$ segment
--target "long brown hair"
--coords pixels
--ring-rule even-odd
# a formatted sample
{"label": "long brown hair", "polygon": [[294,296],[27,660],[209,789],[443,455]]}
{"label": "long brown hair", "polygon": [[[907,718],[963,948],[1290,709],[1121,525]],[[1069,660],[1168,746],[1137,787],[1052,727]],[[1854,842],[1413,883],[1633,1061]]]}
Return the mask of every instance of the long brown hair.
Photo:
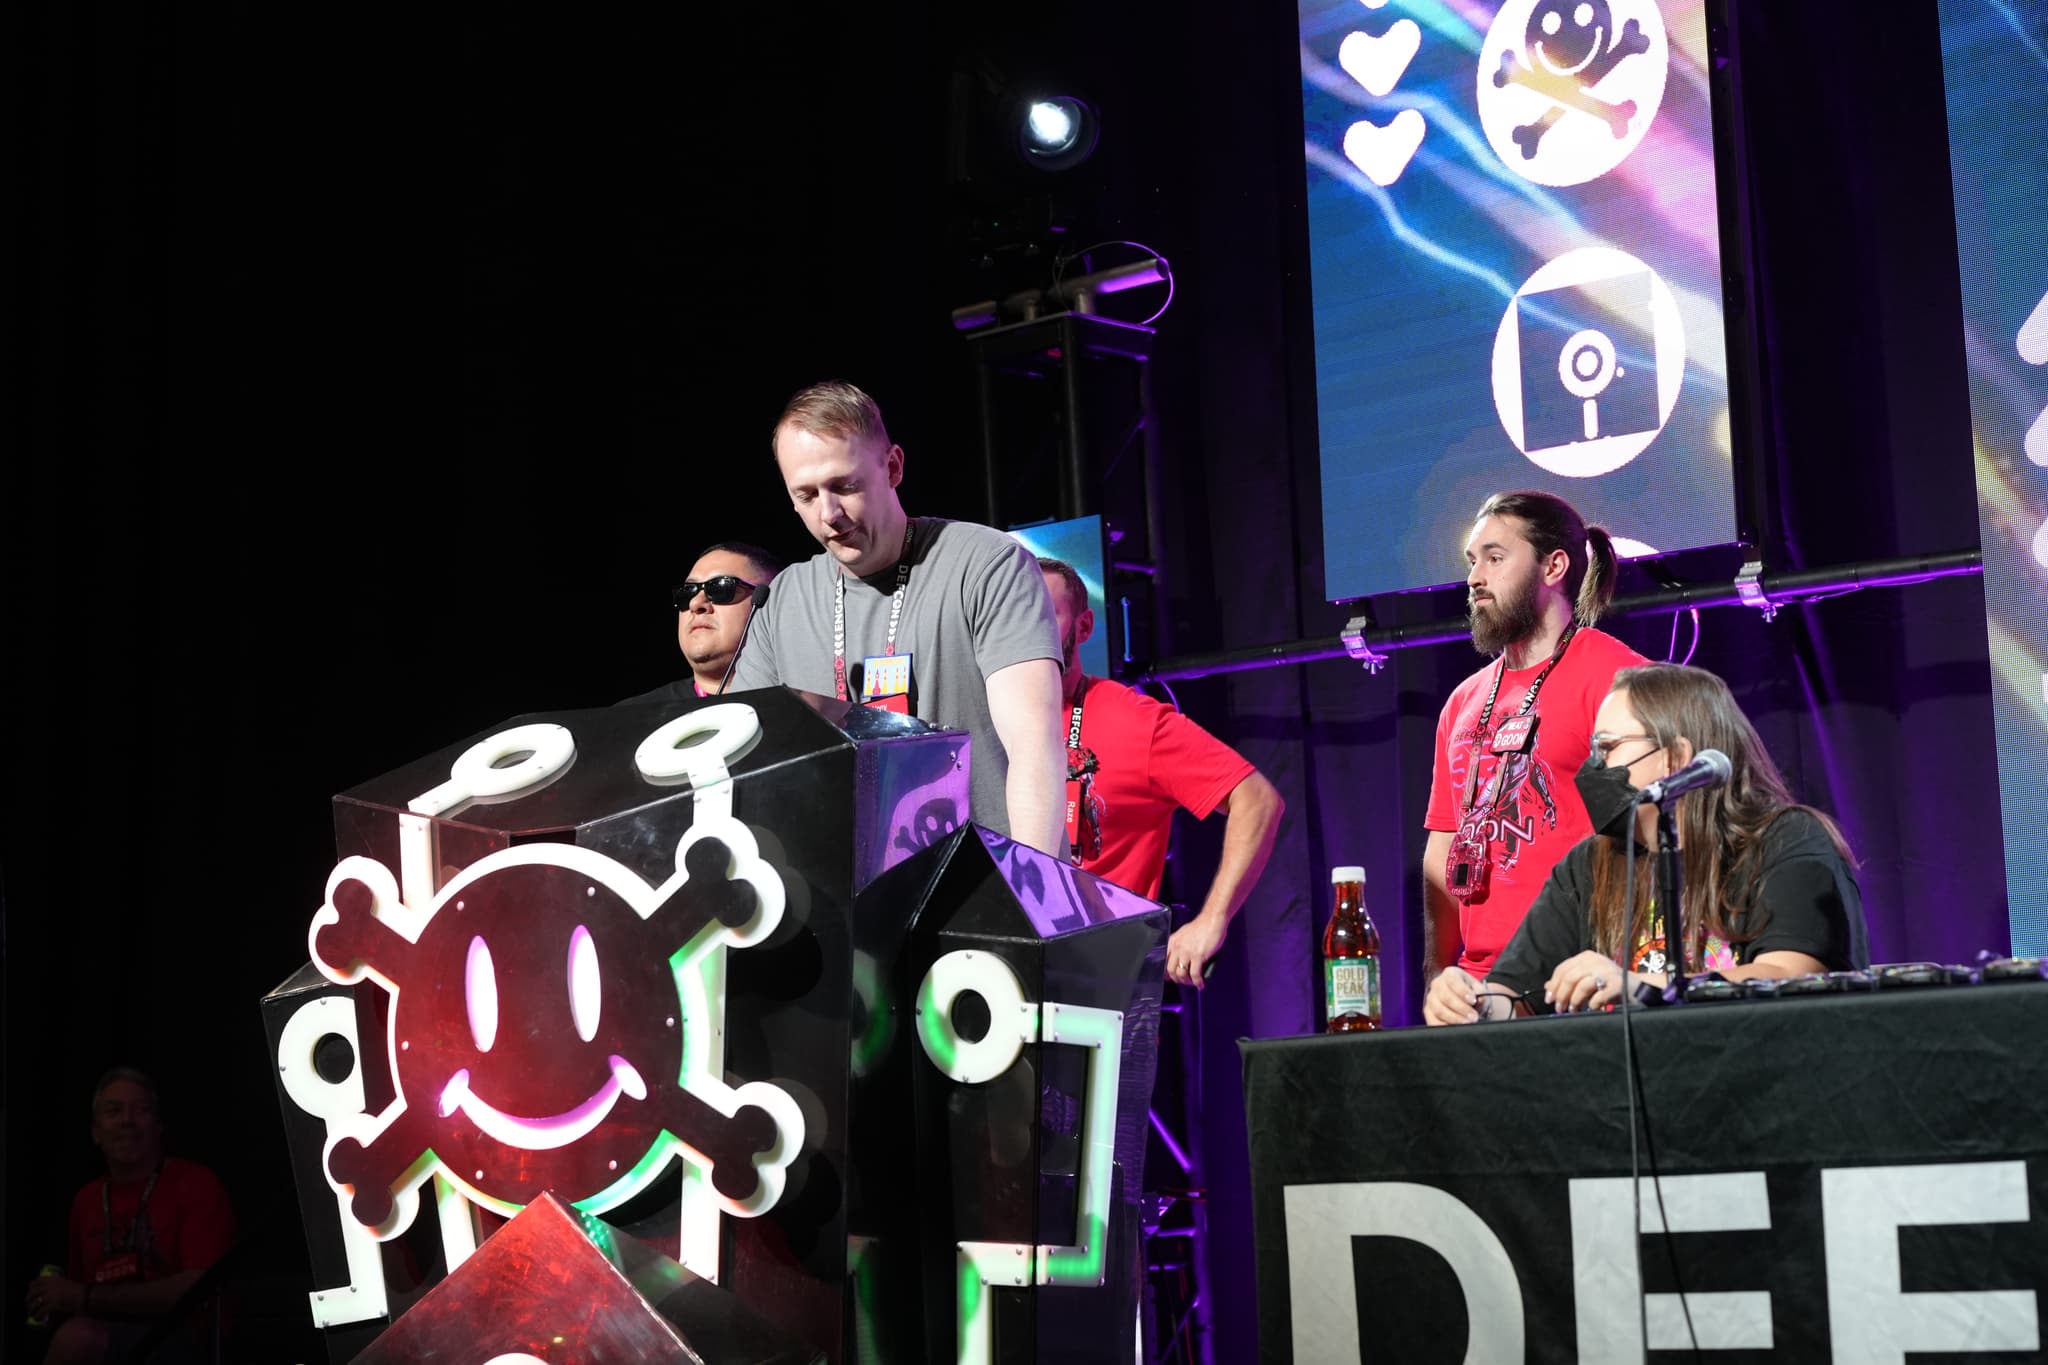
{"label": "long brown hair", "polygon": [[1584,627],[1594,625],[1614,598],[1618,574],[1618,555],[1608,532],[1598,525],[1587,525],[1569,501],[1550,493],[1538,491],[1499,492],[1489,497],[1475,520],[1497,515],[1518,519],[1540,562],[1559,549],[1568,555],[1568,568],[1563,584],[1565,595],[1573,601],[1576,620]]}
{"label": "long brown hair", "polygon": [[[1705,670],[1673,664],[1647,664],[1618,671],[1611,691],[1625,694],[1644,731],[1668,752],[1680,738],[1689,742],[1694,755],[1706,748],[1720,749],[1731,760],[1732,776],[1728,784],[1694,791],[1678,799],[1676,814],[1681,850],[1683,918],[1687,928],[1687,970],[1700,969],[1709,933],[1735,943],[1756,937],[1763,925],[1752,916],[1766,829],[1789,809],[1804,810],[1818,820],[1846,862],[1856,863],[1838,827],[1824,812],[1796,803],[1762,742],[1721,678]],[[1634,949],[1626,941],[1630,916],[1624,902],[1626,850],[1620,838],[1601,834],[1594,855],[1591,919],[1595,949],[1618,960]],[[1645,925],[1654,889],[1654,864],[1639,858],[1634,881],[1634,923]]]}

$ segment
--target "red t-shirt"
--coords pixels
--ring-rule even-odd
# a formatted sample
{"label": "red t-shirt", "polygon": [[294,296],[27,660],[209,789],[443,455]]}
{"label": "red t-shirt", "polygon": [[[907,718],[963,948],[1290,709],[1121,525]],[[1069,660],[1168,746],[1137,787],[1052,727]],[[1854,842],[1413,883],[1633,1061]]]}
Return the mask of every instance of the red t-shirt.
{"label": "red t-shirt", "polygon": [[[1161,887],[1174,810],[1179,806],[1204,819],[1255,767],[1178,711],[1112,680],[1086,678],[1082,695],[1081,747],[1095,757],[1097,768],[1090,784],[1089,809],[1081,815],[1082,869],[1155,900]],[[1072,707],[1063,708],[1063,734],[1070,730]]]}
{"label": "red t-shirt", "polygon": [[1469,764],[1476,749],[1479,763],[1473,818],[1488,846],[1492,868],[1484,897],[1460,902],[1461,968],[1482,977],[1509,942],[1551,870],[1575,844],[1592,832],[1574,777],[1587,758],[1595,715],[1618,669],[1646,662],[1642,656],[1602,631],[1579,629],[1539,692],[1534,754],[1497,755],[1490,748],[1491,733],[1516,712],[1547,661],[1503,673],[1485,741],[1476,744],[1478,722],[1500,663],[1490,663],[1459,684],[1441,712],[1436,738],[1434,776],[1425,824],[1428,830],[1458,832],[1464,820]]}
{"label": "red t-shirt", "polygon": [[[233,1214],[223,1185],[207,1167],[175,1157],[167,1157],[147,1202],[152,1252],[140,1260],[138,1279],[152,1280],[210,1266],[232,1246],[234,1232]],[[104,1177],[88,1182],[74,1197],[69,1219],[68,1277],[82,1284],[93,1284],[95,1270],[110,1257],[103,1231],[111,1223],[112,1258],[126,1254],[147,1179],[113,1182]]]}

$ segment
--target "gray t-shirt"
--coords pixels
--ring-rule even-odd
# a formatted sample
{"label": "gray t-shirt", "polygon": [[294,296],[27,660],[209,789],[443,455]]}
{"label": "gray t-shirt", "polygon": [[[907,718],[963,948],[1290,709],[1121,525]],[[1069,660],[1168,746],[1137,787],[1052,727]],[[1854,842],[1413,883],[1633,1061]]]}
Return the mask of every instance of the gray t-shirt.
{"label": "gray t-shirt", "polygon": [[[937,726],[967,731],[972,739],[970,780],[973,819],[989,828],[1009,833],[1005,787],[1008,759],[991,722],[985,678],[1014,663],[1061,659],[1054,613],[1037,561],[1021,544],[1002,532],[971,523],[914,517],[908,576],[895,652],[912,655],[910,713]],[[827,696],[835,695],[833,639],[835,560],[824,552],[776,576],[767,602],[757,610],[728,691],[734,692],[780,684]],[[846,578],[846,655],[850,698],[859,699],[862,660],[884,653],[897,571],[894,565],[875,576]]]}

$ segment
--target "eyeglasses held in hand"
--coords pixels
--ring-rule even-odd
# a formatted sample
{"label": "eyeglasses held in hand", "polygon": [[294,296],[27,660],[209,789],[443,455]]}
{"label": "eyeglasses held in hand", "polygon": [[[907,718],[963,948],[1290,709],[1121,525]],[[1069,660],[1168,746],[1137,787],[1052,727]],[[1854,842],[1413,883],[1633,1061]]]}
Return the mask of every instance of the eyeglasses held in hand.
{"label": "eyeglasses held in hand", "polygon": [[675,609],[680,612],[688,611],[693,600],[701,592],[712,605],[719,606],[729,605],[753,591],[756,584],[730,574],[715,576],[702,581],[687,580],[672,590]]}

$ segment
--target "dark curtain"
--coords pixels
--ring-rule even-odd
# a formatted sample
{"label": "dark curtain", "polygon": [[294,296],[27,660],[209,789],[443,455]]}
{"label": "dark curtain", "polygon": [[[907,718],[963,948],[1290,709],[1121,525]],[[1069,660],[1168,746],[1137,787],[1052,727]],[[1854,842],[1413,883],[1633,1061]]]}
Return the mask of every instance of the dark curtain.
{"label": "dark curtain", "polygon": [[[946,311],[996,292],[959,241],[943,182],[945,113],[955,55],[1026,37],[1111,94],[1085,231],[1157,244],[1179,278],[1155,361],[1173,543],[1163,565],[1173,648],[1184,652],[1335,633],[1349,611],[1322,602],[1296,37],[1287,6],[1145,4],[1028,13],[935,6],[686,9],[655,23],[409,18],[404,29],[293,8],[17,5],[7,19],[17,213],[8,310],[18,341],[0,517],[12,749],[6,827],[6,1294],[49,1258],[69,1193],[98,1167],[84,1140],[86,1087],[104,1065],[140,1061],[165,1082],[172,1148],[218,1164],[251,1223],[290,1197],[255,1000],[305,960],[304,930],[332,855],[330,793],[524,709],[609,702],[677,672],[666,590],[705,541],[739,535],[795,556],[809,547],[769,469],[765,433],[787,392],[832,373],[874,388],[908,452],[912,511],[976,517],[972,389]],[[1779,570],[1974,546],[1976,529],[1934,4],[1919,0],[1878,23],[1846,0],[1791,7],[1744,0],[1777,497],[1764,551]],[[1769,624],[1743,608],[1706,611],[1695,661],[1727,675],[1800,792],[1839,815],[1858,850],[1876,954],[1957,959],[2006,939],[1981,593],[1961,580],[1792,607]],[[1312,1028],[1329,866],[1361,861],[1385,946],[1390,1019],[1416,1018],[1421,823],[1437,709],[1478,657],[1456,644],[1400,653],[1377,678],[1341,661],[1186,683],[1179,701],[1268,772],[1290,803],[1278,850],[1200,1004],[1215,1359],[1253,1356],[1245,1136],[1232,1039]],[[1198,900],[1221,832],[1219,820],[1184,829],[1172,887]],[[1458,616],[1455,594],[1375,602],[1384,623]],[[1666,655],[1669,617],[1615,627],[1645,654]],[[287,1280],[299,1233],[287,1213],[268,1259]]]}

